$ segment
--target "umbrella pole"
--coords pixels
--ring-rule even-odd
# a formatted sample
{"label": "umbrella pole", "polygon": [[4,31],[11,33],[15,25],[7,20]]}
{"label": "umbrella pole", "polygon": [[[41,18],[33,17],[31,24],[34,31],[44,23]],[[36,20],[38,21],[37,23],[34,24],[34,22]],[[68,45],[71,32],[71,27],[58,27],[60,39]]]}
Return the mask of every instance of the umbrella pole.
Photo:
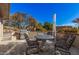
{"label": "umbrella pole", "polygon": [[54,14],[53,19],[53,27],[54,39],[54,54],[56,54],[56,46],[55,48],[56,40],[56,14]]}
{"label": "umbrella pole", "polygon": [[56,14],[54,14],[53,19],[53,31],[55,39],[55,44],[56,42]]}

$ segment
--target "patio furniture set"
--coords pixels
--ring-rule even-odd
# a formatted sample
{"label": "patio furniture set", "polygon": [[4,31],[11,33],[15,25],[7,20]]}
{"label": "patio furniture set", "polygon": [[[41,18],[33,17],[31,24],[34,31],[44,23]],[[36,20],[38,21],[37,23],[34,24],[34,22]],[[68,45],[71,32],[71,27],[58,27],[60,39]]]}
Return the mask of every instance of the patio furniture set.
{"label": "patio furniture set", "polygon": [[[45,47],[45,44],[47,40],[53,42],[54,44],[52,44],[54,47],[53,52],[52,50],[53,55],[59,55],[57,54],[64,55],[70,55],[71,53],[69,52],[69,48],[70,49],[72,45],[75,40],[76,36],[73,34],[67,34],[63,36],[65,37],[62,38],[56,37],[56,42],[55,44],[54,42],[54,40],[55,38],[51,35],[46,34],[48,35],[39,35],[35,36],[36,40],[34,41],[35,40],[31,41],[33,40],[29,40],[29,36],[26,34],[24,34],[27,44],[25,45],[27,45],[26,48],[27,46],[26,51],[26,55],[35,54],[40,54],[40,52],[44,52],[42,51],[46,50],[41,48]],[[29,50],[31,50],[31,53],[29,53]],[[33,50],[32,51],[32,49],[33,49]]]}

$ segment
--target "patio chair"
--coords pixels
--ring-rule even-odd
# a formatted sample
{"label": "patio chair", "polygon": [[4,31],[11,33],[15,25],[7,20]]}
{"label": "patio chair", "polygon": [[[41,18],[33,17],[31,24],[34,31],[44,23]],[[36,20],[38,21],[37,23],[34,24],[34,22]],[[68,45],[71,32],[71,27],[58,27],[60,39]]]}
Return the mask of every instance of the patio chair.
{"label": "patio chair", "polygon": [[[69,51],[69,50],[71,47],[76,37],[74,34],[70,34],[63,36],[66,38],[60,39],[58,40],[55,45],[55,51],[59,51],[61,53],[59,54],[66,55],[64,54],[69,55],[71,54]],[[57,37],[57,39],[58,39],[58,38]],[[56,54],[57,54],[57,53],[56,52]]]}
{"label": "patio chair", "polygon": [[[27,43],[26,54],[30,54],[30,53],[28,53],[29,50],[32,50],[30,51],[34,53],[31,53],[32,54],[38,53],[39,51],[39,44],[36,39],[35,41],[33,40],[34,41],[30,40],[29,41],[29,36],[26,34],[24,34],[25,38]],[[31,49],[36,48],[35,52],[31,51],[33,50]]]}

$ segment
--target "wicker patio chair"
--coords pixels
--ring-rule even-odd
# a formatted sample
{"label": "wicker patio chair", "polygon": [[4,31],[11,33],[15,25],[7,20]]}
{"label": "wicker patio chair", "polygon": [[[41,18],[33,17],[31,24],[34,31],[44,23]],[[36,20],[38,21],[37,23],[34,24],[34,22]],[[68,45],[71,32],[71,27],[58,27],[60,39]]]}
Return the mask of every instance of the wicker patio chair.
{"label": "wicker patio chair", "polygon": [[[29,51],[30,49],[32,53],[31,54],[37,54],[39,51],[39,44],[37,40],[33,41],[35,40],[31,41],[33,40],[29,40],[29,36],[26,34],[24,34],[27,44],[26,50],[26,54],[30,54],[30,53],[27,52]],[[31,50],[33,49],[36,48],[36,51],[34,52]]]}
{"label": "wicker patio chair", "polygon": [[[55,45],[55,50],[60,52],[60,54],[64,55],[67,54],[65,55],[70,55],[71,53],[70,54],[69,50],[71,47],[76,37],[74,34],[69,34],[64,36],[65,38],[58,40]],[[58,39],[57,37],[56,39]],[[56,52],[56,54],[57,54],[57,53]]]}

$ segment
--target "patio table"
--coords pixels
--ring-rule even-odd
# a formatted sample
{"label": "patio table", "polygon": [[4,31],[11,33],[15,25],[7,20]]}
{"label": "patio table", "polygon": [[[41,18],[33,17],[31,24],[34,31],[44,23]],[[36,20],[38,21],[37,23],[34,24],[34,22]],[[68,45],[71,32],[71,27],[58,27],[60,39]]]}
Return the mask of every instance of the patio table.
{"label": "patio table", "polygon": [[38,41],[43,41],[50,40],[54,40],[54,36],[48,35],[37,35],[36,38]]}
{"label": "patio table", "polygon": [[53,42],[54,38],[54,36],[48,35],[38,35],[37,34],[36,39],[38,42],[43,42],[41,43],[43,44],[39,43],[39,49],[43,47],[47,40],[48,40]]}

